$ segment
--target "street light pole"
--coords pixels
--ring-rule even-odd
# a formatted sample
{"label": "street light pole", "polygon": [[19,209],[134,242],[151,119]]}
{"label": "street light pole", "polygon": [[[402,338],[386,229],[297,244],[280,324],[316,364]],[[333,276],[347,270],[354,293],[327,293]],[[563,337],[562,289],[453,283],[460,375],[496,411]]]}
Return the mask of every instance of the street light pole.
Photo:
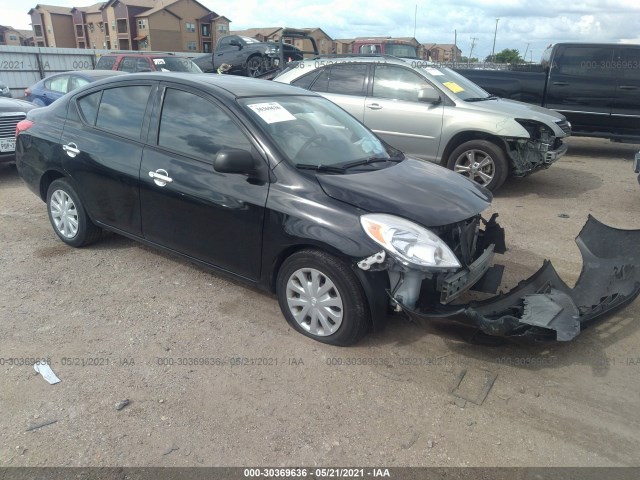
{"label": "street light pole", "polygon": [[492,51],[492,60],[495,64],[495,45],[496,41],[497,31],[498,26],[499,18],[496,18],[496,24],[494,34],[493,46]]}

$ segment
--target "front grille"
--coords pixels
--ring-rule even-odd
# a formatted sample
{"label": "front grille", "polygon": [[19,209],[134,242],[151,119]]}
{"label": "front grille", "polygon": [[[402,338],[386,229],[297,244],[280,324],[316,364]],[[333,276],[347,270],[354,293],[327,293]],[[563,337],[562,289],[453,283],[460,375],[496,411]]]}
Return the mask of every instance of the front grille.
{"label": "front grille", "polygon": [[572,134],[571,133],[571,128],[567,120],[559,120],[555,122],[563,131],[565,133],[568,135]]}
{"label": "front grille", "polygon": [[15,138],[16,129],[16,125],[22,120],[26,118],[26,113],[0,113],[0,138]]}

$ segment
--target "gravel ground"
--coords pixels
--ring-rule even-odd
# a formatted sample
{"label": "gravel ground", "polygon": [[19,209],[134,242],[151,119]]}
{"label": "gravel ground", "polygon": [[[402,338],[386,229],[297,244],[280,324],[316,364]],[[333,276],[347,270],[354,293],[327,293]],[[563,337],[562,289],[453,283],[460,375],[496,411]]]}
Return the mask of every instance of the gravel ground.
{"label": "gravel ground", "polygon": [[[386,330],[351,348],[331,347],[309,340],[288,327],[273,297],[113,234],[87,249],[71,249],[54,236],[43,203],[25,188],[12,165],[0,166],[0,423],[0,466],[400,466],[640,466],[640,300],[567,344],[481,346],[469,342],[465,332],[413,325],[400,318],[390,319]],[[618,145],[602,140],[572,138],[569,154],[548,170],[524,179],[509,180],[495,199],[492,210],[499,213],[510,250],[500,261],[506,265],[505,288],[534,272],[549,257],[567,283],[576,281],[582,262],[574,240],[589,214],[619,228],[640,228],[640,187],[630,167],[637,145]],[[62,382],[51,386],[28,365],[10,365],[10,358],[48,358]],[[462,369],[467,371],[458,392],[475,399],[488,377],[498,376],[481,406],[455,398],[450,392]],[[130,403],[118,411],[114,406],[127,398]]]}

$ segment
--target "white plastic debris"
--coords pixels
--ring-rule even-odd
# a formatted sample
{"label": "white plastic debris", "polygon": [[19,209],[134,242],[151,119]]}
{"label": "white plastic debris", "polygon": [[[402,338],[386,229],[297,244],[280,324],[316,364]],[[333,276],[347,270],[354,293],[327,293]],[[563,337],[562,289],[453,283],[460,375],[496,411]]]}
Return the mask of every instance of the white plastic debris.
{"label": "white plastic debris", "polygon": [[42,375],[43,378],[50,384],[56,384],[60,382],[60,380],[54,373],[49,365],[45,363],[43,364],[39,364],[35,363],[34,366],[34,370]]}

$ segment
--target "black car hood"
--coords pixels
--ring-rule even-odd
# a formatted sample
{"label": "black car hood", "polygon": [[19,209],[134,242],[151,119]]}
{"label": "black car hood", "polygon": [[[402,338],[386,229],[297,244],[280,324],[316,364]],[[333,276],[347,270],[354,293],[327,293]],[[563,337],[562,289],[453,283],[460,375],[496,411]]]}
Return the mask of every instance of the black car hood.
{"label": "black car hood", "polygon": [[434,227],[455,223],[476,215],[488,208],[493,197],[489,191],[462,176],[447,169],[431,163],[411,158],[407,159],[393,166],[379,170],[344,175],[318,174],[317,179],[325,193],[333,198],[350,204],[372,213],[385,213],[397,215],[419,223],[427,227]]}

